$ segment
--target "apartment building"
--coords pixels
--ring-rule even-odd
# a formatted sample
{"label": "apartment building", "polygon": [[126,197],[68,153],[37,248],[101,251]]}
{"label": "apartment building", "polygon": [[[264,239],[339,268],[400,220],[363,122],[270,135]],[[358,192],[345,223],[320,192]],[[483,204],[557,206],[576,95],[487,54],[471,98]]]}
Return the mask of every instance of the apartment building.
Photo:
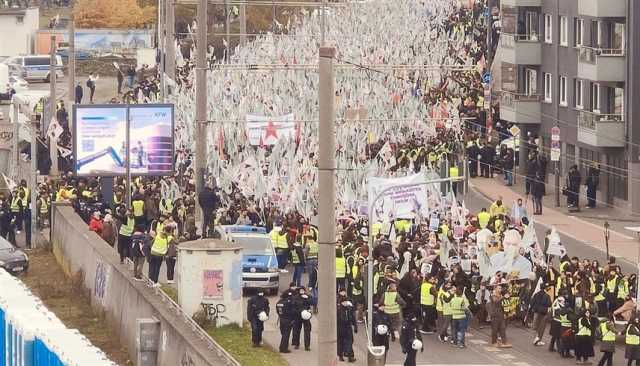
{"label": "apartment building", "polygon": [[561,131],[561,155],[559,167],[563,182],[570,165],[576,164],[581,168],[584,176],[590,161],[599,162],[601,170],[598,200],[640,213],[640,163],[640,99],[640,11],[640,2],[632,0],[500,0],[502,31],[499,47],[501,58],[494,61],[501,63],[501,85],[494,86],[500,96],[500,119],[517,124],[525,135],[529,132],[540,136],[543,149],[548,153],[551,143],[550,130],[557,125]]}

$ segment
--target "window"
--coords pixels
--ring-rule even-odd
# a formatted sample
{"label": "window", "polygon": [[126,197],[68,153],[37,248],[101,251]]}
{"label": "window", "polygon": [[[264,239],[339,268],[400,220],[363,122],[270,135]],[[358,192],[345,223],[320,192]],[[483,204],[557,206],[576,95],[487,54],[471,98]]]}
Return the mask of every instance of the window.
{"label": "window", "polygon": [[545,102],[551,102],[552,100],[552,75],[549,73],[544,73],[544,98]]}
{"label": "window", "polygon": [[553,42],[552,33],[552,18],[551,14],[545,14],[544,17],[544,31],[545,43],[551,44]]}
{"label": "window", "polygon": [[530,96],[535,95],[537,95],[537,70],[527,68],[525,71],[525,93]]}
{"label": "window", "polygon": [[560,76],[559,79],[559,104],[566,107],[567,105],[567,78],[564,76]]}
{"label": "window", "polygon": [[574,45],[575,47],[579,47],[583,45],[584,44],[583,35],[584,27],[584,23],[583,19],[578,18],[574,18]]}
{"label": "window", "polygon": [[566,16],[560,16],[559,21],[560,41],[560,45],[564,46],[568,46],[568,21]]}
{"label": "window", "polygon": [[526,20],[526,25],[525,23],[527,34],[532,41],[538,41],[538,37],[539,33],[538,31],[539,25],[539,17],[538,13],[532,12],[527,12],[525,20]]}
{"label": "window", "polygon": [[575,78],[574,82],[574,86],[575,108],[578,109],[583,109],[583,81]]}
{"label": "window", "polygon": [[591,23],[591,46],[595,48],[600,48],[602,45],[602,23],[601,21],[593,20]]}
{"label": "window", "polygon": [[596,83],[592,83],[591,92],[591,105],[592,111],[596,113],[600,113],[600,85]]}

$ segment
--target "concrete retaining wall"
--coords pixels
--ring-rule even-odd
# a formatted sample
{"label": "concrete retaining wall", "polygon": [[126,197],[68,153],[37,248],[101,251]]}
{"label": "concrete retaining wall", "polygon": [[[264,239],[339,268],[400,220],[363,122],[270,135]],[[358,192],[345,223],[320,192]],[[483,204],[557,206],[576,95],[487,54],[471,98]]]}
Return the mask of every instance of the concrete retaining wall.
{"label": "concrete retaining wall", "polygon": [[160,335],[157,360],[157,366],[216,366],[240,365],[211,339],[205,336],[201,329],[186,319],[183,313],[168,299],[149,287],[143,282],[134,281],[128,265],[120,265],[118,254],[94,232],[90,232],[85,224],[70,206],[55,204],[53,210],[51,240],[54,255],[68,276],[73,276],[80,272],[83,274],[84,287],[90,292],[92,304],[104,312],[109,325],[120,338],[121,344],[127,347],[133,360],[137,360],[137,319],[154,317],[160,321]]}

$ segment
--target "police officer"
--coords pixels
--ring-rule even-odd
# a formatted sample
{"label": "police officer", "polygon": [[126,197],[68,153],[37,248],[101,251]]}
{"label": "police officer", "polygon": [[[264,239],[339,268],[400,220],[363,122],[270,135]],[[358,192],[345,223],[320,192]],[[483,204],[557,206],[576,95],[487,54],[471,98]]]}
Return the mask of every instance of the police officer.
{"label": "police officer", "polygon": [[339,292],[337,311],[337,352],[340,361],[344,361],[344,357],[348,357],[348,362],[352,363],[356,362],[353,350],[353,334],[357,332],[357,326],[354,308],[352,302],[348,299],[346,291],[344,289]]}
{"label": "police officer", "polygon": [[374,304],[373,321],[373,331],[372,344],[375,346],[384,346],[387,353],[389,349],[389,338],[391,326],[391,320],[388,315],[384,311],[383,306],[379,306],[378,304]]}
{"label": "police officer", "polygon": [[270,311],[269,300],[264,295],[264,291],[260,288],[255,296],[250,298],[247,304],[247,318],[251,325],[252,333],[252,343],[253,347],[260,347],[262,340],[262,333],[264,329],[264,326],[263,322],[267,320],[263,316],[268,317]]}
{"label": "police officer", "polygon": [[291,343],[295,349],[299,349],[300,341],[300,334],[302,329],[304,328],[304,341],[305,351],[310,351],[311,333],[311,321],[312,299],[307,293],[305,287],[299,287],[296,296],[294,297],[294,301],[296,309],[296,316],[293,324],[292,337]]}
{"label": "police officer", "polygon": [[296,314],[295,304],[293,300],[293,292],[289,289],[282,294],[280,299],[276,305],[276,309],[279,316],[281,339],[279,350],[280,353],[290,353],[289,346],[289,341]]}
{"label": "police officer", "polygon": [[[400,335],[400,342],[403,352],[407,355],[403,366],[415,366],[416,364],[417,348],[414,342],[419,339],[421,345],[422,339],[419,330],[420,325],[418,319],[412,314],[408,314],[402,325]],[[422,345],[420,349],[422,353],[424,349]]]}

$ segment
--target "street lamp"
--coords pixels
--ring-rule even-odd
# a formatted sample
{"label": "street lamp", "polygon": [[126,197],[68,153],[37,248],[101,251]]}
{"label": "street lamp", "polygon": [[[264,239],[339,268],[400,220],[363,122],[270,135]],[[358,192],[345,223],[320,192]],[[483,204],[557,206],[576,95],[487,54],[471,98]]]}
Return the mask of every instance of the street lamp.
{"label": "street lamp", "polygon": [[609,259],[609,246],[610,230],[609,232],[610,225],[607,220],[604,223],[604,234],[606,250],[606,261],[610,260]]}
{"label": "street lamp", "polygon": [[[640,241],[640,226],[635,226],[637,227],[625,227],[625,229],[634,232],[638,237]],[[640,243],[638,246],[638,252],[637,263],[636,261],[638,268],[638,278],[637,276],[636,281],[640,281]],[[636,286],[636,310],[640,309],[640,291],[638,291],[638,286]]]}

